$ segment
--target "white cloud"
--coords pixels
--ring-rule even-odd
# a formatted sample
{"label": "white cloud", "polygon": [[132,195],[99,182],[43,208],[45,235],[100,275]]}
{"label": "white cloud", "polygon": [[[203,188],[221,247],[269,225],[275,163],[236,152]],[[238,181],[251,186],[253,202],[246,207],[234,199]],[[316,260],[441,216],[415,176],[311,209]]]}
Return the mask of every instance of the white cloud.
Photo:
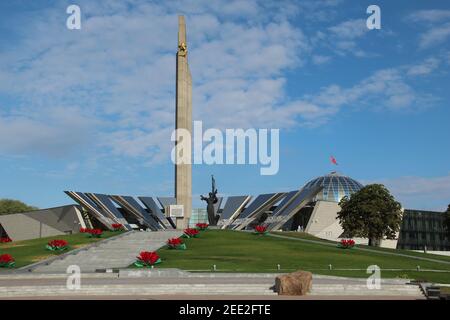
{"label": "white cloud", "polygon": [[414,76],[419,75],[426,75],[434,71],[439,65],[440,61],[436,58],[431,57],[425,60],[423,63],[412,66],[408,69],[407,74],[410,75]]}
{"label": "white cloud", "polygon": [[425,49],[439,45],[444,43],[450,36],[450,10],[434,9],[430,10],[420,10],[412,13],[407,17],[406,21],[409,22],[418,23],[427,29],[419,35],[419,48]]}
{"label": "white cloud", "polygon": [[357,19],[345,21],[337,25],[328,28],[329,31],[337,37],[343,39],[355,39],[360,37],[367,33],[368,29],[366,25],[366,21],[363,19]]}
{"label": "white cloud", "polygon": [[450,202],[450,173],[449,175],[434,177],[424,177],[410,176],[388,179],[380,179],[369,183],[382,183],[395,195],[405,208],[414,209],[445,210]]}
{"label": "white cloud", "polygon": [[423,49],[438,45],[444,43],[449,37],[450,39],[450,23],[447,23],[442,25],[434,27],[425,32],[420,36],[419,43],[420,48],[424,48]]}
{"label": "white cloud", "polygon": [[341,56],[352,55],[359,57],[363,57],[370,56],[370,54],[361,49],[358,41],[366,35],[369,30],[366,25],[366,21],[363,19],[353,19],[341,22],[324,30],[317,31],[314,37],[312,37],[311,41],[314,46],[326,48]]}
{"label": "white cloud", "polygon": [[432,10],[421,10],[414,12],[408,16],[409,20],[416,22],[437,22],[450,19],[450,10],[430,9]]}
{"label": "white cloud", "polygon": [[98,125],[98,121],[81,116],[76,109],[65,108],[63,112],[60,108],[49,108],[40,116],[35,117],[33,116],[16,115],[2,116],[0,113],[0,153],[23,154],[33,154],[48,155],[56,157],[64,157],[73,153],[81,146],[89,144],[89,137],[93,126]]}
{"label": "white cloud", "polygon": [[[194,114],[214,126],[236,126],[236,114],[242,115],[240,125],[245,126],[271,125],[255,115],[264,112],[273,112],[275,107],[283,107],[285,80],[282,75],[283,70],[302,65],[309,47],[308,42],[300,29],[296,28],[274,7],[271,13],[277,15],[276,21],[266,21],[265,14],[258,15],[269,4],[255,1],[209,2],[167,2],[163,4],[150,4],[144,1],[129,1],[121,3],[94,3],[90,1],[79,1],[83,16],[82,30],[69,32],[61,21],[61,11],[54,9],[43,11],[44,18],[33,20],[22,30],[24,35],[17,47],[8,49],[0,63],[0,91],[24,102],[2,107],[4,116],[11,123],[2,127],[3,138],[15,135],[16,142],[0,148],[0,152],[5,152],[41,149],[42,153],[54,154],[70,145],[92,144],[102,148],[101,153],[111,152],[116,156],[160,159],[162,153],[169,157],[166,146],[171,146],[170,131],[174,125],[175,93],[175,61],[178,8],[183,7],[187,13],[189,56],[194,82]],[[57,111],[62,115],[70,104],[77,106],[71,119],[73,125],[50,125],[61,120],[47,115],[49,104],[58,105]],[[79,117],[102,122],[102,127],[80,127]],[[73,130],[80,131],[83,138],[67,137]],[[33,129],[39,134],[30,134]]]}
{"label": "white cloud", "polygon": [[331,57],[330,56],[318,55],[314,55],[312,58],[313,63],[317,65],[319,65],[327,63],[327,62],[331,61]]}
{"label": "white cloud", "polygon": [[[96,157],[112,155],[118,157],[145,158],[147,163],[169,159],[171,146],[170,133],[174,125],[175,97],[175,61],[178,1],[157,4],[131,0],[118,3],[79,1],[83,13],[82,30],[70,31],[66,29],[59,10],[46,10],[40,19],[33,20],[21,30],[23,36],[17,44],[4,52],[0,65],[0,92],[21,102],[3,106],[1,111],[2,133],[0,152],[22,152],[36,150],[47,155],[64,154],[72,148],[82,149],[88,146],[96,147]],[[190,1],[183,4],[187,16],[190,65],[194,81],[193,98],[195,120],[203,120],[206,127],[268,127],[287,128],[299,125],[316,126],[324,123],[345,105],[352,104],[372,105],[384,100],[386,108],[407,108],[416,103],[418,97],[399,70],[383,70],[348,88],[331,84],[319,92],[294,100],[287,98],[285,70],[303,67],[309,59],[313,45],[303,31],[288,21],[289,13],[265,2],[232,2]],[[352,49],[352,42],[364,35],[366,29],[361,19],[348,21],[330,28],[329,33],[338,40],[343,51]],[[315,54],[312,61],[317,64],[325,63],[329,57]],[[266,10],[269,5],[276,19],[268,20]],[[339,2],[325,1],[325,6],[334,7]]]}
{"label": "white cloud", "polygon": [[338,85],[331,85],[322,89],[322,91],[317,95],[308,98],[317,105],[339,108],[345,105],[354,105],[358,107],[366,107],[374,109],[410,109],[416,107],[418,103],[422,99],[407,82],[407,78],[400,68],[394,69],[388,69],[380,70],[351,87],[347,88],[343,88]]}

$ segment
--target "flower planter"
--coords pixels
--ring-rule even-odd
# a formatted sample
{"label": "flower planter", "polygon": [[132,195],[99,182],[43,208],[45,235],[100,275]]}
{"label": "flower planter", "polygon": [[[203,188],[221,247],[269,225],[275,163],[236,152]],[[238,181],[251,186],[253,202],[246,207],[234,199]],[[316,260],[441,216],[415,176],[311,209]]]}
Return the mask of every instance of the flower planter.
{"label": "flower planter", "polygon": [[137,261],[133,264],[137,267],[142,268],[147,267],[151,267],[162,262],[160,258],[156,252],[152,252],[142,251],[137,258]]}
{"label": "flower planter", "polygon": [[0,239],[0,243],[8,243],[13,241],[8,237],[3,237],[1,238]]}
{"label": "flower planter", "polygon": [[171,238],[173,239],[168,239],[167,244],[168,248],[171,249],[182,250],[186,250],[186,245],[187,244],[183,243],[182,239],[178,238]]}
{"label": "flower planter", "polygon": [[118,231],[122,231],[124,229],[122,224],[112,224],[113,231],[118,232]]}
{"label": "flower planter", "polygon": [[81,228],[80,231],[80,233],[85,233],[89,235],[89,237],[94,238],[100,238],[102,236],[103,232],[101,229],[97,229]]}
{"label": "flower planter", "polygon": [[257,235],[266,235],[268,233],[267,228],[267,227],[259,225],[257,226],[256,226],[253,233]]}
{"label": "flower planter", "polygon": [[350,249],[354,247],[355,245],[355,241],[352,239],[342,239],[338,245],[339,248],[346,249]]}
{"label": "flower planter", "polygon": [[4,254],[0,255],[0,268],[10,268],[14,267],[15,263],[15,261],[13,257],[11,255],[7,254]]}
{"label": "flower planter", "polygon": [[197,229],[201,231],[203,231],[207,230],[207,229],[209,225],[206,223],[197,223],[196,226]]}
{"label": "flower planter", "polygon": [[184,230],[184,235],[183,233],[182,237],[187,238],[194,238],[198,237],[199,233],[200,232],[196,229],[190,228],[188,228]]}
{"label": "flower planter", "polygon": [[52,251],[63,251],[68,249],[68,242],[64,240],[61,240],[57,239],[55,240],[49,241],[47,245],[46,244],[46,249]]}

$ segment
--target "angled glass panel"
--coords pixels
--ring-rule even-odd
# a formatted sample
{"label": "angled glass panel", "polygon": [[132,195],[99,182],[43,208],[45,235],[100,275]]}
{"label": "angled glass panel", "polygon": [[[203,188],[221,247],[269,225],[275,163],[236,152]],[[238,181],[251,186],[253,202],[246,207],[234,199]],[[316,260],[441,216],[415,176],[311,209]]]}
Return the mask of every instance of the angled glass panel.
{"label": "angled glass panel", "polygon": [[131,196],[114,196],[114,195],[110,197],[117,203],[125,210],[138,218],[143,220],[143,224],[152,229],[153,230],[157,230],[162,228],[157,221]]}
{"label": "angled glass panel", "polygon": [[240,218],[244,219],[252,215],[253,214],[263,206],[271,199],[275,196],[275,192],[270,194],[264,194],[257,196],[253,202],[241,213]]}
{"label": "angled glass panel", "polygon": [[65,191],[66,194],[76,202],[80,204],[84,208],[94,217],[105,226],[109,229],[112,229],[112,225],[114,222],[101,208],[88,197],[84,193],[78,192],[69,191]]}
{"label": "angled glass panel", "polygon": [[93,193],[87,193],[88,196],[100,207],[106,212],[107,212],[120,223],[123,225],[125,229],[132,230],[132,228],[128,223],[121,213],[117,208],[109,197],[109,196],[103,194]]}
{"label": "angled glass panel", "polygon": [[221,215],[221,219],[229,219],[235,214],[238,209],[242,207],[242,206],[248,198],[248,196],[230,196],[232,197],[228,197]]}
{"label": "angled glass panel", "polygon": [[140,201],[144,204],[147,209],[150,210],[152,215],[163,225],[167,228],[176,228],[176,227],[173,221],[169,218],[165,216],[157,204],[152,197],[138,197]]}
{"label": "angled glass panel", "polygon": [[165,208],[170,205],[176,205],[176,198],[174,197],[157,197],[157,199],[163,208]]}
{"label": "angled glass panel", "polygon": [[274,217],[278,215],[292,200],[299,192],[299,190],[295,190],[295,191],[288,192],[281,202],[274,211],[272,215],[272,217]]}
{"label": "angled glass panel", "polygon": [[290,204],[286,206],[278,216],[281,217],[280,221],[273,223],[268,226],[268,230],[274,230],[278,229],[286,223],[296,213],[309,202],[322,190],[323,186],[313,186],[315,187],[301,189],[297,196],[294,200],[292,200]]}
{"label": "angled glass panel", "polygon": [[272,194],[265,194],[258,197],[255,200],[246,210],[251,208],[253,206],[255,209],[244,217],[242,222],[236,225],[235,230],[241,230],[245,228],[250,224],[260,218],[262,214],[271,208],[273,204],[275,204],[278,200],[286,194],[284,193],[276,193]]}

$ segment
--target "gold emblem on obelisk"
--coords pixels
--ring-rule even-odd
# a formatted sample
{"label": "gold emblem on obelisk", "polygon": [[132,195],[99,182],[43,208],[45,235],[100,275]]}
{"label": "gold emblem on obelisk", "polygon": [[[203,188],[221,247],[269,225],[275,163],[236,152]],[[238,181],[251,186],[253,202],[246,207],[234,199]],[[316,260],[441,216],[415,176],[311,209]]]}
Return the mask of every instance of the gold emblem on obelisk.
{"label": "gold emblem on obelisk", "polygon": [[178,52],[180,56],[186,56],[187,52],[187,47],[185,43],[183,41],[178,47]]}

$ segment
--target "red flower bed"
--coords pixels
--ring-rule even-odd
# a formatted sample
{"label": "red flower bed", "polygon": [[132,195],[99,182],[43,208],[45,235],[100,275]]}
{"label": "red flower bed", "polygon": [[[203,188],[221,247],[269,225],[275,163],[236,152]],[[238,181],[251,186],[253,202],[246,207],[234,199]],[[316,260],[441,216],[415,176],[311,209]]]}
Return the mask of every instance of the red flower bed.
{"label": "red flower bed", "polygon": [[170,238],[172,239],[168,239],[167,244],[169,248],[170,249],[174,249],[185,250],[186,248],[186,246],[182,239],[178,238]]}
{"label": "red flower bed", "polygon": [[197,229],[200,229],[198,230],[203,231],[207,229],[209,225],[206,223],[197,223],[196,225]]}
{"label": "red flower bed", "polygon": [[267,232],[267,228],[266,226],[258,225],[255,228],[255,232],[253,233],[258,234],[266,234]]}
{"label": "red flower bed", "polygon": [[3,237],[1,238],[0,239],[0,243],[8,243],[13,241],[8,237]]}
{"label": "red flower bed", "polygon": [[86,233],[90,235],[92,237],[97,237],[97,238],[101,237],[101,236],[103,232],[101,229],[96,229],[84,228],[80,228],[79,232],[82,233]]}
{"label": "red flower bed", "polygon": [[53,251],[62,251],[67,249],[68,247],[68,243],[66,240],[54,239],[56,240],[49,241],[47,245],[46,246],[47,249]]}
{"label": "red flower bed", "polygon": [[188,238],[197,237],[199,233],[199,230],[191,228],[188,228],[184,230],[184,232],[183,236]]}
{"label": "red flower bed", "polygon": [[5,268],[9,268],[14,266],[15,262],[14,258],[9,254],[3,254],[1,255],[0,256],[0,267]]}
{"label": "red flower bed", "polygon": [[134,264],[135,266],[140,267],[150,267],[155,265],[161,262],[160,258],[156,252],[152,252],[142,251],[137,258],[137,260]]}
{"label": "red flower bed", "polygon": [[102,236],[103,232],[101,229],[90,229],[86,232],[89,233],[91,237],[98,238],[100,238]]}
{"label": "red flower bed", "polygon": [[353,248],[355,244],[355,241],[352,239],[342,239],[339,244],[339,247],[346,249]]}
{"label": "red flower bed", "polygon": [[112,224],[112,229],[113,227],[114,231],[119,231],[123,230],[123,225],[118,223],[114,223],[116,224]]}

